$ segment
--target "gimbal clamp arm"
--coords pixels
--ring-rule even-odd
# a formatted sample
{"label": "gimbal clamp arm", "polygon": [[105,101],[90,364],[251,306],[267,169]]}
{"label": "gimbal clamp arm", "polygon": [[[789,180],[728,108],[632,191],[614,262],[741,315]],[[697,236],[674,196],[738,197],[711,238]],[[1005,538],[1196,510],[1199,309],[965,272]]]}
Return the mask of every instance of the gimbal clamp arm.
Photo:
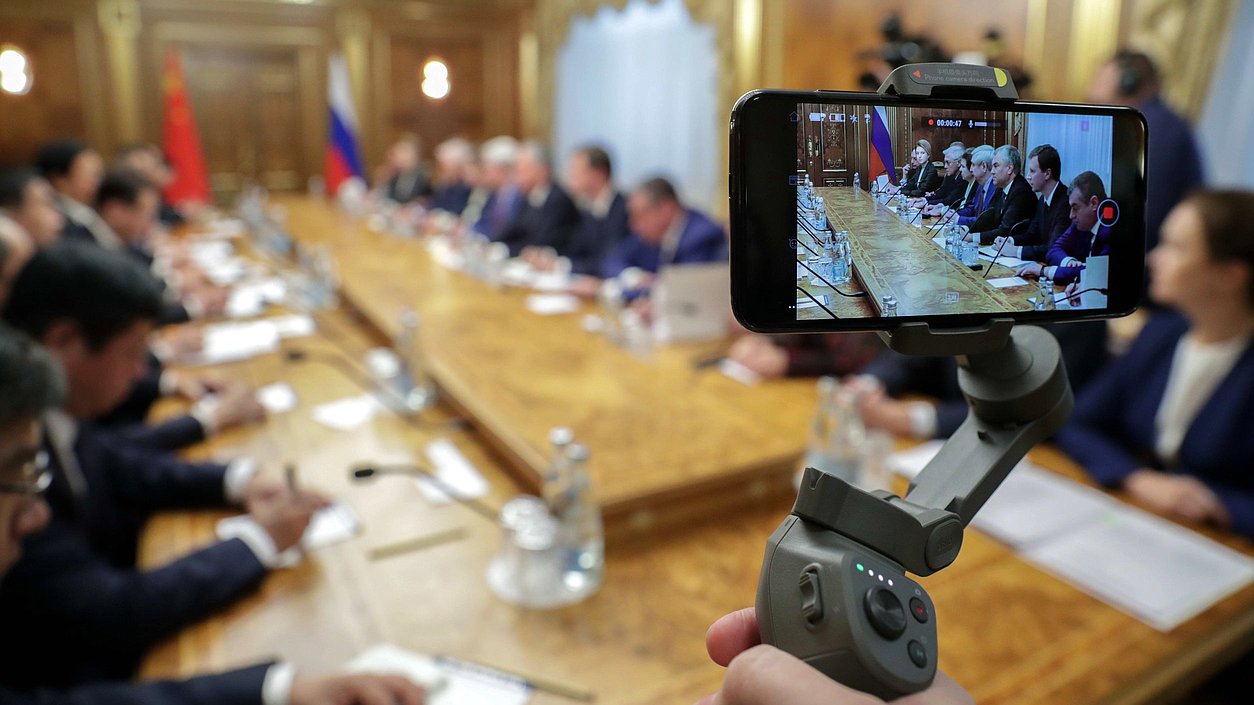
{"label": "gimbal clamp arm", "polygon": [[793,513],[806,520],[828,528],[873,549],[917,575],[926,576],[949,565],[958,556],[964,528],[1028,449],[1057,432],[1071,412],[1073,400],[1057,340],[1045,330],[1033,327],[1013,328],[1013,320],[996,320],[979,330],[933,331],[925,324],[907,324],[890,333],[881,334],[891,349],[907,354],[956,355],[959,363],[959,384],[972,410],[965,421],[915,479],[903,499],[884,491],[866,492],[842,480],[813,469],[806,469]]}

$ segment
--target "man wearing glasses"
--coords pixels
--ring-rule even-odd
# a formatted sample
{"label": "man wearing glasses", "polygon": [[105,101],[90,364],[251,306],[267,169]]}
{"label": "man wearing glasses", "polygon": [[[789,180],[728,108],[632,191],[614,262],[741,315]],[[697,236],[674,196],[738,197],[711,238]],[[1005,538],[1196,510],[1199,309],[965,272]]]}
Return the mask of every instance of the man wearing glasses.
{"label": "man wearing glasses", "polygon": [[[92,684],[63,692],[40,690],[22,693],[0,684],[0,705],[254,705],[322,705],[332,703],[354,705],[379,702],[422,705],[425,696],[420,688],[401,677],[358,674],[315,678],[301,676],[288,664],[262,664],[252,667],[175,682],[140,684],[121,682]],[[0,601],[3,597],[3,577],[20,560],[23,539],[42,530],[50,519],[50,511],[42,496],[53,478],[41,445],[41,417],[61,404],[66,387],[60,370],[49,354],[22,335],[0,323]],[[29,635],[6,627],[0,633],[0,642],[6,649],[19,648]],[[44,654],[45,658],[57,660],[58,654]]]}

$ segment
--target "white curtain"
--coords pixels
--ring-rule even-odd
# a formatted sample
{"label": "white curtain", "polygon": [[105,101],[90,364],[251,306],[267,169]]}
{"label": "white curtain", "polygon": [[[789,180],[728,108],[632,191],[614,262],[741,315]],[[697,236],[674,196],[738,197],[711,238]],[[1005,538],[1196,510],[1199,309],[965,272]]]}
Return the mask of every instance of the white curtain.
{"label": "white curtain", "polygon": [[1100,177],[1109,194],[1111,190],[1113,120],[1108,116],[1074,115],[1037,113],[1028,115],[1026,136],[1028,152],[1024,154],[1024,170],[1026,174],[1028,153],[1041,144],[1051,144],[1059,153],[1061,164],[1061,183],[1067,186],[1074,177],[1084,171],[1092,171]]}
{"label": "white curtain", "polygon": [[577,16],[557,59],[554,152],[561,170],[571,151],[587,143],[597,143],[607,148],[613,159],[618,188],[628,189],[647,178],[660,175],[671,179],[687,202],[706,209],[713,202],[720,184],[718,139],[725,139],[726,129],[717,106],[717,60],[714,28],[694,23],[682,0],[665,0],[655,3],[633,0],[620,12],[604,7],[592,18]]}
{"label": "white curtain", "polygon": [[1208,182],[1216,186],[1254,189],[1254,107],[1254,52],[1254,42],[1248,41],[1254,31],[1254,0],[1242,0],[1229,30],[1227,49],[1219,58],[1209,96],[1198,129],[1198,135]]}

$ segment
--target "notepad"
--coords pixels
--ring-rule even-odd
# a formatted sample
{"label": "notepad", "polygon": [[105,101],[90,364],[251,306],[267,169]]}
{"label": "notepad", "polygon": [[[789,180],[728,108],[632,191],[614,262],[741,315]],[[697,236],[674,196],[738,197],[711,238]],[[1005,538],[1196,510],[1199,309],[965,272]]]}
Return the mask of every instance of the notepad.
{"label": "notepad", "polygon": [[295,408],[297,401],[295,392],[289,384],[284,382],[278,382],[256,390],[256,400],[266,409],[269,414],[275,415],[288,412]]}
{"label": "notepad", "polygon": [[440,485],[422,477],[414,479],[427,501],[433,504],[446,504],[453,501],[444,490],[448,489],[456,493],[458,499],[469,499],[482,497],[488,493],[489,486],[485,478],[450,440],[438,440],[428,444],[425,449],[425,454]]}
{"label": "notepad", "polygon": [[522,678],[480,665],[440,656],[436,662],[448,680],[446,686],[428,700],[428,705],[522,705],[530,700],[534,689]]}
{"label": "notepad", "polygon": [[527,297],[526,304],[528,310],[539,315],[557,315],[573,313],[579,310],[580,302],[577,297],[565,294],[532,294]]}
{"label": "notepad", "polygon": [[762,377],[754,371],[740,363],[729,359],[723,359],[718,363],[718,368],[721,373],[730,378],[748,386],[754,386],[758,384],[762,381]]}
{"label": "notepad", "polygon": [[204,328],[202,349],[188,356],[184,363],[191,366],[219,364],[241,360],[278,350],[279,335],[274,325],[265,321],[253,321],[251,322],[210,324]]}
{"label": "notepad", "polygon": [[1004,288],[1021,286],[1025,286],[1029,283],[1027,280],[1017,276],[1009,277],[987,279],[986,282],[990,285],[997,288]]}
{"label": "notepad", "polygon": [[370,393],[321,404],[313,408],[312,415],[315,421],[336,430],[343,431],[353,430],[368,422],[380,411],[385,407]]}

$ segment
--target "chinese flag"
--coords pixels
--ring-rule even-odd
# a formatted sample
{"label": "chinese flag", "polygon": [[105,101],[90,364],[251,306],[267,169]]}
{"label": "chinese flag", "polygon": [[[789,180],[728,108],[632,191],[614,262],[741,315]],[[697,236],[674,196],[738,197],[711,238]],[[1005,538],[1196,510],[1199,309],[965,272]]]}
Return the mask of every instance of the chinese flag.
{"label": "chinese flag", "polygon": [[181,62],[177,52],[171,48],[166,50],[163,81],[164,110],[163,149],[173,168],[175,178],[167,188],[165,194],[167,201],[176,204],[191,202],[204,204],[209,202],[210,196],[204,158],[194,118],[185,85]]}

